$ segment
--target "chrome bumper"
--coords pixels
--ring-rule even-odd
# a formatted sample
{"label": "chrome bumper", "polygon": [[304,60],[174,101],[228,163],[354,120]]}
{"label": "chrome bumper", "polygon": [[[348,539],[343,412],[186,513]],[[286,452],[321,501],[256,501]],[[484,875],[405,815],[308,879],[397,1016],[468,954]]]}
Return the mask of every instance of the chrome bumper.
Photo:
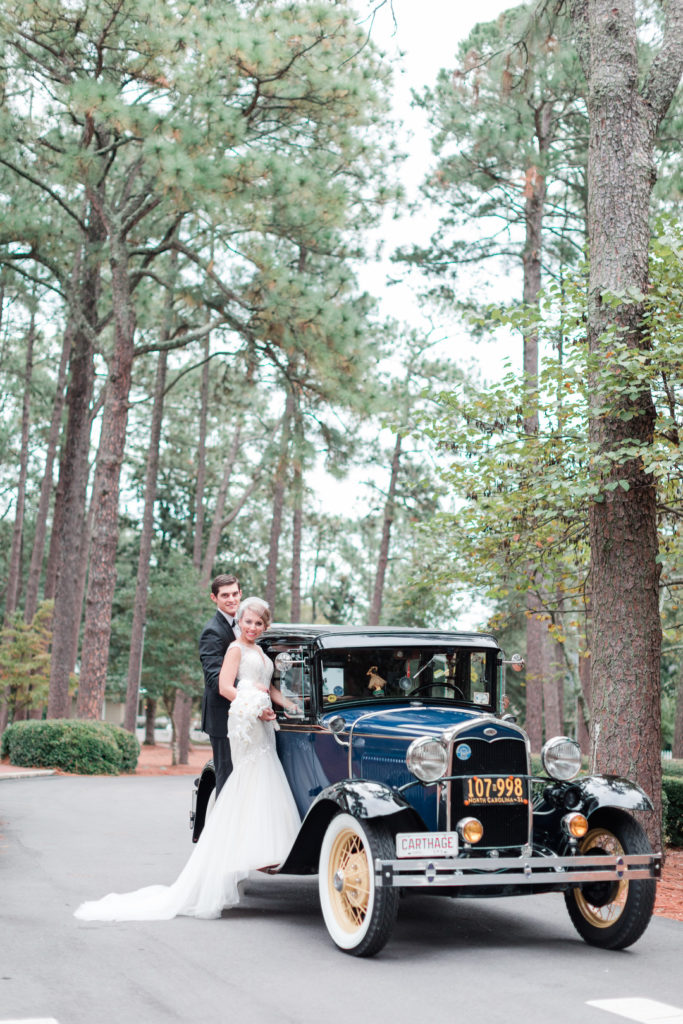
{"label": "chrome bumper", "polygon": [[375,882],[377,886],[400,887],[507,887],[548,885],[557,889],[588,882],[602,882],[659,878],[661,873],[662,855],[652,854],[613,856],[517,857],[505,857],[493,859],[465,858],[375,860]]}

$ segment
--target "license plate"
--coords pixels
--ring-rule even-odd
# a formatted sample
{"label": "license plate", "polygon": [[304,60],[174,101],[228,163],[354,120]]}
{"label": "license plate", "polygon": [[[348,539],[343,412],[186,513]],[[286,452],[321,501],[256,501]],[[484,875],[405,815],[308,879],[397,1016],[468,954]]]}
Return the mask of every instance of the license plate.
{"label": "license plate", "polygon": [[522,777],[514,776],[472,776],[463,780],[463,802],[466,807],[486,805],[509,805],[528,804],[525,781]]}
{"label": "license plate", "polygon": [[458,837],[456,832],[418,832],[416,833],[397,833],[396,838],[396,850],[397,858],[453,857],[458,855]]}

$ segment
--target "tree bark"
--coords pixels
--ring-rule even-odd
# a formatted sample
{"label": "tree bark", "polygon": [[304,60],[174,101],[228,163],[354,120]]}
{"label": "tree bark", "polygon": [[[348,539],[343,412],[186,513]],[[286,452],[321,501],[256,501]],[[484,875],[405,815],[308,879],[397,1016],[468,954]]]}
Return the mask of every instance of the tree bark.
{"label": "tree bark", "polygon": [[527,618],[525,672],[526,708],[525,729],[529,737],[532,752],[539,753],[543,745],[543,680],[544,658],[544,632],[548,632],[544,618],[545,611],[536,593],[531,589],[527,593],[526,612]]}
{"label": "tree bark", "polygon": [[128,275],[128,263],[125,242],[114,235],[110,238],[114,320],[114,347],[107,382],[101,429],[101,439],[94,484],[98,497],[94,524],[86,603],[86,611],[76,716],[90,720],[100,718],[106,683],[111,621],[111,612],[116,580],[116,555],[118,535],[118,507],[120,474],[125,445],[134,352],[135,319]]}
{"label": "tree bark", "polygon": [[548,632],[544,645],[546,658],[546,663],[544,668],[543,693],[545,736],[546,740],[552,737],[565,734],[563,709],[564,677],[564,654],[561,644],[553,640]]}
{"label": "tree bark", "polygon": [[392,459],[389,486],[383,514],[382,532],[373,592],[368,621],[368,625],[378,625],[380,621],[383,599],[384,587],[389,558],[391,531],[395,514],[395,501],[401,456],[402,435],[397,433]]}
{"label": "tree bark", "polygon": [[265,598],[274,616],[277,590],[279,542],[281,532],[290,442],[291,423],[294,407],[294,392],[289,387],[283,416],[279,455],[275,473],[275,482],[272,506],[272,514],[265,594]]}
{"label": "tree bark", "polygon": [[30,421],[30,403],[33,368],[33,356],[35,337],[35,313],[32,312],[26,340],[26,356],[24,378],[24,390],[22,408],[22,420],[19,465],[19,475],[16,502],[15,517],[10,555],[6,601],[5,606],[5,623],[7,624],[18,607],[21,572],[21,560],[25,507]]}
{"label": "tree bark", "polygon": [[131,632],[127,680],[127,689],[123,728],[131,732],[135,731],[144,645],[144,633],[150,573],[150,560],[154,531],[154,510],[156,499],[160,441],[166,380],[167,352],[163,349],[159,352],[155,384],[154,399],[146,471],[144,504]]}
{"label": "tree bark", "polygon": [[175,743],[173,752],[174,756],[173,764],[188,764],[189,760],[192,696],[177,688],[176,692],[173,713],[173,720],[175,724]]}
{"label": "tree bark", "polygon": [[679,670],[679,677],[673,740],[672,747],[672,757],[678,759],[683,759],[683,665]]}
{"label": "tree bark", "polygon": [[145,704],[145,732],[144,745],[148,745],[152,746],[156,745],[155,734],[155,724],[157,704],[157,700],[153,698],[147,697]]}
{"label": "tree bark", "polygon": [[[640,94],[635,0],[623,0],[616,8],[611,0],[572,0],[571,7],[579,50],[588,84],[589,143],[588,170],[588,226],[590,269],[588,308],[588,346],[605,370],[611,367],[613,342],[606,333],[611,329],[632,348],[647,351],[650,344],[643,322],[643,304],[637,297],[648,293],[649,211],[654,172],[654,138],[659,123],[669,106],[683,70],[683,4],[678,0],[670,2],[662,45]],[[654,848],[661,847],[661,750],[660,683],[661,624],[658,603],[659,566],[655,487],[640,458],[601,471],[601,499],[592,503],[590,513],[591,585],[592,602],[591,683],[592,708],[591,757],[593,770],[627,776],[637,781],[653,800],[656,812],[642,819]],[[597,371],[591,383],[590,439],[599,456],[628,444],[653,445],[655,410],[649,389],[643,386],[635,397],[610,391]],[[611,293],[625,296],[619,307],[604,299]]]}
{"label": "tree bark", "polygon": [[72,658],[73,621],[80,616],[78,586],[80,547],[84,527],[86,490],[89,470],[88,461],[91,427],[90,410],[94,385],[94,343],[100,286],[101,253],[99,247],[103,229],[96,213],[90,208],[90,245],[87,257],[83,261],[81,279],[72,303],[69,331],[73,336],[70,358],[70,376],[66,399],[67,411],[66,435],[60,463],[59,508],[55,507],[59,533],[56,541],[55,580],[51,669],[48,709],[48,718],[66,717],[70,712],[69,684],[74,665]]}
{"label": "tree bark", "polygon": [[56,384],[51,421],[47,440],[45,465],[36,518],[36,524],[27,584],[24,612],[24,618],[27,623],[32,622],[37,609],[41,574],[47,534],[47,523],[53,487],[53,471],[60,431],[65,399],[65,388],[71,340],[70,330],[66,329],[64,336]]}
{"label": "tree bark", "polygon": [[301,621],[301,560],[303,528],[303,423],[299,407],[297,402],[294,431],[296,440],[292,464],[293,477],[292,482],[293,506],[292,529],[292,553],[290,603],[290,621],[296,623]]}
{"label": "tree bark", "polygon": [[210,335],[207,334],[204,343],[204,360],[202,371],[200,393],[200,409],[197,451],[197,470],[195,504],[195,529],[193,549],[193,563],[199,572],[202,564],[202,554],[204,523],[204,496],[206,473],[206,447],[209,389],[209,367]]}
{"label": "tree bark", "polygon": [[241,424],[238,420],[235,427],[229,452],[224,462],[222,478],[217,495],[215,507],[200,576],[200,585],[204,590],[210,582],[220,540],[221,533],[226,524],[224,520],[224,513],[231,474],[241,441]]}
{"label": "tree bark", "polygon": [[[544,590],[542,577],[533,565],[528,566],[529,583],[526,604],[526,697],[527,704],[526,727],[533,751],[539,752],[543,744],[544,673],[549,659],[546,611],[538,593]],[[524,195],[525,201],[525,244],[522,256],[523,270],[523,301],[526,307],[538,307],[542,283],[543,220],[546,194],[546,180],[538,165],[534,163],[527,167]],[[527,407],[524,418],[524,431],[527,436],[532,437],[538,434],[538,332],[535,328],[525,330],[523,341],[523,369]],[[540,160],[549,145],[551,108],[550,104],[542,104],[535,114],[535,132]]]}
{"label": "tree bark", "polygon": [[579,685],[579,691],[577,695],[577,723],[576,738],[584,754],[588,753],[590,746],[590,657],[586,651],[579,651],[578,665]]}

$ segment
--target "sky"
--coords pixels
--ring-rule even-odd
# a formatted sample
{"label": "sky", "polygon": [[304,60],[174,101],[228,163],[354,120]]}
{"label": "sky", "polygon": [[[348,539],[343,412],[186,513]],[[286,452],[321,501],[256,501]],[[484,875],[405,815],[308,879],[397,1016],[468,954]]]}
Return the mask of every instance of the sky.
{"label": "sky", "polygon": [[[457,48],[478,22],[492,20],[513,4],[513,0],[481,0],[471,5],[454,0],[385,0],[357,0],[359,9],[376,8],[371,30],[374,42],[391,57],[394,68],[394,117],[403,130],[401,140],[408,155],[401,170],[401,179],[410,202],[419,197],[419,188],[433,163],[428,126],[424,112],[411,106],[412,91],[433,85],[440,69],[454,66]],[[396,268],[388,259],[391,249],[412,242],[426,244],[436,221],[436,214],[424,209],[417,214],[406,213],[397,219],[387,215],[377,235],[384,241],[385,259],[376,266],[364,266],[361,275],[361,286],[380,299],[380,308],[383,313],[419,327],[426,327],[428,317],[420,305],[417,291],[427,281],[415,276],[407,287],[386,287],[386,276],[396,276]],[[485,377],[498,372],[506,355],[517,356],[514,340],[507,338],[490,343],[468,344],[461,327],[439,321],[430,309],[436,329],[434,335],[443,335],[448,349],[465,365],[478,367]],[[511,294],[518,289],[517,282],[507,279],[505,283]],[[500,282],[496,282],[496,297],[500,297]],[[370,27],[370,18],[363,23]],[[466,277],[460,279],[466,287]]]}
{"label": "sky", "polygon": [[[378,7],[372,27],[372,38],[379,47],[392,57],[395,73],[394,116],[403,126],[408,157],[402,169],[402,180],[410,201],[418,197],[418,189],[433,162],[426,120],[422,111],[411,109],[411,92],[434,84],[439,69],[453,66],[458,45],[478,22],[492,20],[513,4],[514,0],[480,0],[473,4],[465,4],[458,0],[393,0],[393,15],[389,0],[380,7],[381,0],[356,0],[359,11]],[[462,365],[473,367],[487,377],[499,374],[505,357],[517,358],[521,353],[520,341],[507,337],[486,343],[471,343],[461,325],[439,321],[439,315],[431,311],[431,322],[435,328],[433,337],[443,336],[443,350]],[[416,286],[386,287],[386,274],[396,275],[396,269],[386,258],[375,266],[363,265],[359,270],[360,286],[379,298],[381,314],[427,329],[429,321],[419,302]],[[326,492],[323,504],[333,512],[342,508],[351,514],[362,515],[363,503],[377,501],[377,492],[372,493],[364,484],[371,475],[368,467],[358,466],[344,482],[328,481],[317,490]],[[429,215],[422,213],[402,215],[397,221],[388,216],[377,234],[385,241],[386,256],[393,248],[411,242],[427,242],[430,231]],[[456,611],[459,628],[473,628],[485,618],[485,609],[477,601]],[[517,283],[508,279],[505,285],[519,290]],[[377,487],[385,487],[387,480],[377,478]],[[356,496],[349,509],[349,494]],[[498,298],[502,282],[496,282]],[[392,445],[394,440],[387,436],[386,443]]]}

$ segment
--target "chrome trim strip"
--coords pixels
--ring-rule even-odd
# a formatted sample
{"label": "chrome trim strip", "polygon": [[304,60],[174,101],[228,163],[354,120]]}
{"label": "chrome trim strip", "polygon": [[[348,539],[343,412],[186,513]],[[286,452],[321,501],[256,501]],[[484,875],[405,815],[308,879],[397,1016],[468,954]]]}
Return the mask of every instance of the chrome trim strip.
{"label": "chrome trim strip", "polygon": [[377,885],[404,887],[437,886],[459,887],[529,885],[567,886],[586,882],[631,880],[660,878],[662,858],[659,853],[608,857],[575,856],[559,857],[500,858],[490,859],[478,858],[402,859],[383,861],[377,857],[374,865]]}

